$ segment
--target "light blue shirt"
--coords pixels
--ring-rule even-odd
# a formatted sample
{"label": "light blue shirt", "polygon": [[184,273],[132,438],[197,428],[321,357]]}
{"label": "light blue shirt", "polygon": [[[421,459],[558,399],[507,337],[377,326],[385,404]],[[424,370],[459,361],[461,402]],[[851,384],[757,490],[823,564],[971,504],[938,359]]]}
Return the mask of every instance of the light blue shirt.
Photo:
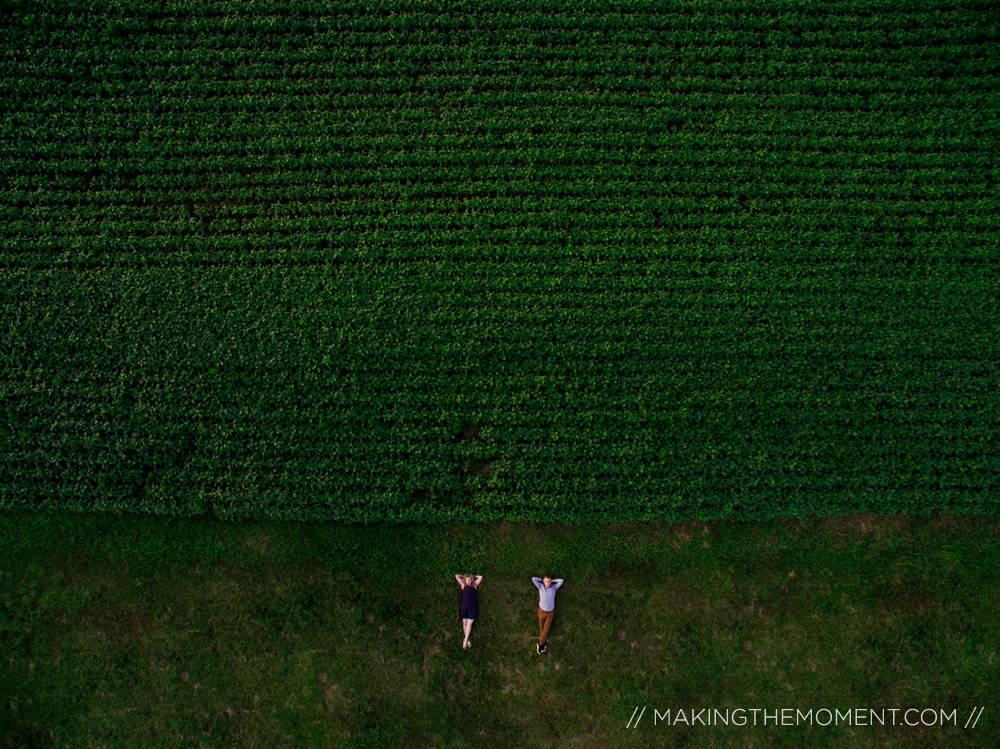
{"label": "light blue shirt", "polygon": [[531,577],[532,581],[539,591],[539,607],[544,611],[552,611],[554,608],[555,595],[557,590],[563,583],[563,579],[553,579],[551,584],[548,588],[542,583],[542,579],[537,577]]}

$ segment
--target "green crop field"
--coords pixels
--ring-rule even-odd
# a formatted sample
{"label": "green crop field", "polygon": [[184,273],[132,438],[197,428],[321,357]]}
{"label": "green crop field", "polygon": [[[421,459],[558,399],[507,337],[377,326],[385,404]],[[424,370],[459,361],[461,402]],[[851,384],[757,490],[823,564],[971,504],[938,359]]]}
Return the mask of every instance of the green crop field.
{"label": "green crop field", "polygon": [[6,2],[0,17],[0,509],[342,521],[774,519],[865,512],[999,514],[1000,196],[1000,13],[987,0],[888,2],[471,1],[461,2]]}

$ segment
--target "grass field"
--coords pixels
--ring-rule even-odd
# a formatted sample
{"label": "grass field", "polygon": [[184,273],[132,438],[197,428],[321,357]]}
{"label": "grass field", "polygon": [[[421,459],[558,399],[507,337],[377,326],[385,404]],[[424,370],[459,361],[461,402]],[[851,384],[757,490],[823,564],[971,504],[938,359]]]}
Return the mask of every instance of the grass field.
{"label": "grass field", "polygon": [[[255,523],[8,513],[0,516],[0,591],[2,595],[0,746],[11,747],[564,747],[692,746],[987,747],[1000,742],[996,695],[1000,689],[1000,522],[980,519],[855,516],[819,521],[744,524],[724,523],[429,526]],[[653,711],[706,709],[955,710],[958,725],[653,725]],[[538,596],[529,578],[546,571],[562,577],[548,654],[536,655]],[[471,649],[463,652],[455,572],[484,574]],[[626,727],[637,705],[649,707],[638,728]],[[973,730],[970,715],[976,705],[986,709]]]}

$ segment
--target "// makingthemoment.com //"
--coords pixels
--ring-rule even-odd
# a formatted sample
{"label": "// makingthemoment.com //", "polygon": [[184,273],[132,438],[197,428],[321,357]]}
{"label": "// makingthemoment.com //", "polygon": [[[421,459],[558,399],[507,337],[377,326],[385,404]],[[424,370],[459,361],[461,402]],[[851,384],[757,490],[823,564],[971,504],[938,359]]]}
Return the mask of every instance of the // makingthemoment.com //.
{"label": "// makingthemoment.com //", "polygon": [[649,706],[636,706],[626,728],[637,728],[645,716],[647,725],[692,726],[748,726],[842,725],[861,726],[930,726],[961,725],[965,729],[975,729],[985,708],[973,707],[966,715],[964,721],[958,709],[929,708],[853,709],[826,708],[803,710],[788,708],[771,710],[759,708],[714,709],[708,708],[696,709],[661,710],[653,709],[651,717],[647,712]]}

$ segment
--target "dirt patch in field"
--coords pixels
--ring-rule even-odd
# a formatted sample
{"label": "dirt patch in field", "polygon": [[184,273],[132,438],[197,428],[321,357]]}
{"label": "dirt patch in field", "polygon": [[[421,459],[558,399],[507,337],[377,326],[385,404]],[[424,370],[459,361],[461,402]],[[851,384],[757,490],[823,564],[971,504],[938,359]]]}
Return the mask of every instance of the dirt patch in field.
{"label": "dirt patch in field", "polygon": [[857,514],[821,519],[816,521],[818,530],[827,533],[838,542],[847,542],[870,537],[872,540],[883,541],[889,538],[910,535],[913,530],[913,519],[907,516],[897,515]]}
{"label": "dirt patch in field", "polygon": [[[418,488],[411,493],[407,507],[419,506],[433,510],[458,506],[469,508],[474,506],[473,497],[475,493],[469,486],[464,486],[453,493],[445,492],[443,496],[435,496],[433,492],[425,488]],[[471,458],[463,457],[458,459],[456,468],[457,476],[461,480],[470,475],[489,477],[496,474],[490,463],[500,455],[494,455],[484,458]],[[481,433],[483,428],[482,424],[473,424],[464,421],[461,429],[453,435],[452,443],[456,444],[463,442],[486,442]],[[507,490],[498,490],[494,487],[481,487],[484,492],[502,492]]]}
{"label": "dirt patch in field", "polygon": [[480,440],[478,441],[483,441],[483,437],[481,435],[482,425],[472,425],[464,422],[463,428],[454,436],[456,441],[464,440],[471,441]]}
{"label": "dirt patch in field", "polygon": [[[476,474],[486,477],[493,475],[495,473],[491,465],[491,461],[495,460],[498,456],[494,455],[484,459],[480,459],[470,458],[467,466],[462,462],[463,470],[464,474]],[[468,442],[483,442],[485,441],[481,434],[483,426],[480,424],[470,424],[463,421],[463,427],[454,437],[455,442],[467,441]],[[467,493],[471,494],[471,490]]]}
{"label": "dirt patch in field", "polygon": [[[849,515],[803,521],[786,521],[781,524],[785,529],[792,532],[797,528],[804,534],[824,533],[836,544],[846,544],[861,541],[870,541],[880,544],[896,539],[929,536],[935,537],[960,535],[982,527],[980,520],[936,510],[928,517],[896,514],[882,515],[871,513]],[[1000,535],[1000,523],[996,523],[996,531]]]}
{"label": "dirt patch in field", "polygon": [[969,519],[963,516],[959,516],[948,514],[940,510],[933,510],[928,523],[929,528],[936,532],[947,531],[966,530],[969,526]]}

